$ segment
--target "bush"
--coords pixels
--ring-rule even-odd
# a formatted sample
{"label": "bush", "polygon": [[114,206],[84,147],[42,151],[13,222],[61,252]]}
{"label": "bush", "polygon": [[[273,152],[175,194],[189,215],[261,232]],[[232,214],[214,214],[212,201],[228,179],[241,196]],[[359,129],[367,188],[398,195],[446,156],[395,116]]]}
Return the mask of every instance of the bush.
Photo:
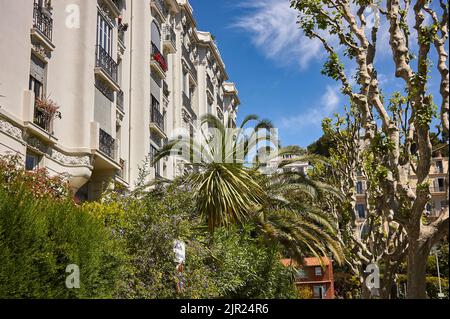
{"label": "bush", "polygon": [[[168,188],[164,193],[157,191],[135,197],[110,194],[102,204],[96,203],[85,204],[87,208],[107,225],[126,248],[126,252],[129,258],[121,279],[121,289],[117,296],[121,298],[293,298],[297,296],[292,280],[292,273],[280,263],[281,256],[276,248],[268,246],[259,239],[251,237],[252,229],[235,228],[229,229],[219,229],[211,236],[194,207],[190,190],[181,191],[175,185]],[[176,265],[173,259],[172,243],[176,239],[182,239],[186,244],[186,262],[183,274],[185,279],[186,287],[181,293],[177,291]]]}
{"label": "bush", "polygon": [[[111,297],[116,288],[116,277],[120,269],[121,257],[120,250],[105,227],[85,210],[75,205],[65,192],[65,185],[58,183],[56,179],[51,179],[38,172],[36,179],[31,172],[25,172],[11,166],[9,171],[5,171],[5,160],[0,167],[0,298],[104,298]],[[77,264],[80,269],[80,289],[68,289],[65,284],[67,275],[66,268],[69,264]],[[39,181],[33,186],[29,184],[33,180]]]}

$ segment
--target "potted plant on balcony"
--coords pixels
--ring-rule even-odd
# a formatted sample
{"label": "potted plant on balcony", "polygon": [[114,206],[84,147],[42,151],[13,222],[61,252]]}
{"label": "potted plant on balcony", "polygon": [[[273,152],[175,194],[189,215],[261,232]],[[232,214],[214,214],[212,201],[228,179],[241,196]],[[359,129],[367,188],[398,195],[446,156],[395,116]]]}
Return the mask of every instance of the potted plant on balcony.
{"label": "potted plant on balcony", "polygon": [[35,103],[35,107],[34,122],[41,127],[51,133],[52,127],[52,123],[55,118],[61,118],[61,114],[59,111],[59,106],[52,100],[48,96],[43,98],[36,98]]}

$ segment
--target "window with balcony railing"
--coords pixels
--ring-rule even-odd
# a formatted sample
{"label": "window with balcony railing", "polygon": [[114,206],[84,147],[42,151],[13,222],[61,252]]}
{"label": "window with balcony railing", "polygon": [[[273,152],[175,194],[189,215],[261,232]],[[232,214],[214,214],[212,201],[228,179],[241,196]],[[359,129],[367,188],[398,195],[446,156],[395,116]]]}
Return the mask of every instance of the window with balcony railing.
{"label": "window with balcony railing", "polygon": [[49,9],[43,6],[41,2],[37,0],[34,1],[33,20],[33,26],[38,30],[47,38],[52,42],[53,22]]}
{"label": "window with balcony railing", "polygon": [[207,75],[207,87],[211,93],[212,94],[214,95],[214,86],[209,75]]}
{"label": "window with balcony railing", "polygon": [[160,111],[159,109],[160,107],[159,103],[152,95],[151,119],[151,123],[153,123],[157,125],[163,132],[164,130],[164,116]]}
{"label": "window with balcony railing", "polygon": [[165,72],[169,69],[168,68],[166,60],[163,55],[155,44],[153,42],[151,43],[152,49],[151,56],[153,60],[154,60],[160,65],[161,69]]}
{"label": "window with balcony railing", "polygon": [[118,71],[117,73],[118,68],[117,64],[114,60],[107,52],[102,46],[98,45],[97,47],[96,58],[96,67],[98,67],[105,71],[108,76],[115,82],[119,81],[118,80]]}
{"label": "window with balcony railing", "polygon": [[187,96],[185,92],[182,93],[183,104],[185,107],[190,109],[191,107],[191,101],[189,97]]}
{"label": "window with balcony railing", "polygon": [[158,151],[153,145],[150,145],[150,151],[149,158],[150,162],[154,168],[155,170],[155,175],[156,177],[160,177],[160,164],[159,162],[155,163],[153,163],[155,158]]}
{"label": "window with balcony railing", "polygon": [[168,97],[170,93],[168,85],[166,81],[163,81],[163,92],[166,97]]}
{"label": "window with balcony railing", "polygon": [[116,146],[115,140],[113,139],[111,135],[104,131],[104,130],[100,129],[99,134],[99,150],[105,155],[114,160],[115,160]]}
{"label": "window with balcony railing", "polygon": [[35,124],[47,132],[51,134],[53,134],[53,117],[51,116],[41,109],[37,107],[35,107],[34,114],[34,119],[33,123]]}
{"label": "window with balcony railing", "polygon": [[176,35],[172,27],[168,25],[165,25],[163,29],[163,36],[164,41],[170,41],[175,48],[176,48]]}
{"label": "window with balcony railing", "polygon": [[195,67],[190,58],[190,54],[187,48],[183,45],[182,46],[182,54],[189,67],[190,71],[191,74],[196,81],[197,81],[197,72]]}
{"label": "window with balcony railing", "polygon": [[120,111],[124,112],[124,93],[121,89],[118,93],[117,91],[117,98],[116,102],[117,106]]}

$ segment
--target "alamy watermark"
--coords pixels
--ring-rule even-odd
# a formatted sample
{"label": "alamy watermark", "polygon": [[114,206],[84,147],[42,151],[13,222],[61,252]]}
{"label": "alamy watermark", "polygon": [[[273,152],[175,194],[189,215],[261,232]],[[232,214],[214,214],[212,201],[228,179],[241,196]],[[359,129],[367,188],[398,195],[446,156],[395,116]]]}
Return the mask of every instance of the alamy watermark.
{"label": "alamy watermark", "polygon": [[71,264],[66,267],[66,273],[70,273],[69,274],[66,278],[65,284],[68,289],[79,289],[80,287],[80,269],[78,265],[74,264]]}

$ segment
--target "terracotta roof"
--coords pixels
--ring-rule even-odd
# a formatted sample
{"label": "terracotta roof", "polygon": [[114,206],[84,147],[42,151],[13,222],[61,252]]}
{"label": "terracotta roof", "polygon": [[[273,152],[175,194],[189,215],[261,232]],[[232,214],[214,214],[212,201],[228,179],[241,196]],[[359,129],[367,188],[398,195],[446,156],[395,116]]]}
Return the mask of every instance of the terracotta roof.
{"label": "terracotta roof", "polygon": [[[320,259],[316,257],[305,257],[303,261],[303,266],[321,266],[321,259],[322,261],[322,265],[326,265],[325,266],[329,265],[331,261],[328,257],[321,257]],[[284,266],[297,266],[298,264],[297,262],[291,259],[282,259],[281,261]]]}

